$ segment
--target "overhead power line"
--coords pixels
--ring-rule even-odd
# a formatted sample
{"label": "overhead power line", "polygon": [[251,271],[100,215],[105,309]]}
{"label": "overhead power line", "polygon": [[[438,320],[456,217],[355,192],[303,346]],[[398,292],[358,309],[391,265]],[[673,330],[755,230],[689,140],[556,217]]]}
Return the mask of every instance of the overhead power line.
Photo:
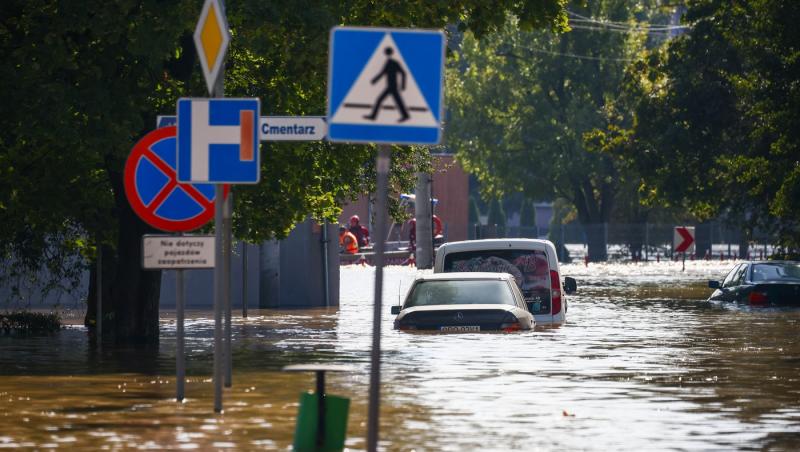
{"label": "overhead power line", "polygon": [[586,26],[596,26],[609,29],[628,31],[667,32],[677,30],[684,30],[692,27],[688,25],[656,25],[640,23],[633,23],[599,20],[595,19],[567,10],[567,13],[570,17],[569,22],[579,24],[589,24]]}
{"label": "overhead power line", "polygon": [[624,30],[611,28],[599,27],[576,25],[570,22],[570,28],[574,30],[581,30],[600,31],[607,32],[624,33],[626,34],[639,31],[644,32],[651,35],[668,35],[671,31],[649,30],[636,30],[632,29]]}
{"label": "overhead power line", "polygon": [[[558,52],[541,49],[525,48],[524,50],[528,52],[552,55],[584,60],[599,61],[629,62],[638,61],[634,58],[622,58],[604,57]],[[519,56],[509,52],[497,52],[496,54],[500,56],[507,56],[519,58]]]}

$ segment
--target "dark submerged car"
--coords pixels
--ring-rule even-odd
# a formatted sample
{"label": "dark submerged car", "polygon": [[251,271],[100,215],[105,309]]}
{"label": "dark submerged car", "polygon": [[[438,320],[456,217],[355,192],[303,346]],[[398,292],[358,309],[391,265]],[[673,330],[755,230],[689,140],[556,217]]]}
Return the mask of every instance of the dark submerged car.
{"label": "dark submerged car", "polygon": [[404,330],[423,330],[447,332],[513,331],[531,329],[535,323],[534,316],[528,310],[524,299],[512,275],[503,273],[466,272],[468,273],[448,273],[428,275],[417,278],[410,289],[402,306],[392,306],[392,313],[397,315],[394,324],[395,329]]}
{"label": "dark submerged car", "polygon": [[800,261],[759,261],[757,262],[744,262],[737,265],[730,271],[722,282],[716,281],[709,281],[709,287],[716,289],[708,300],[735,302],[761,306],[800,306]]}

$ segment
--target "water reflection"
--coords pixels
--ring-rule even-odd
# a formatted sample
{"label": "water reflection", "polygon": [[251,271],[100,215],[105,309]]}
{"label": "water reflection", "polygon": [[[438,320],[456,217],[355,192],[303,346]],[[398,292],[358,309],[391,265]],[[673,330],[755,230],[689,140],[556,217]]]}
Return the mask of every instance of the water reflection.
{"label": "water reflection", "polygon": [[[687,271],[680,272],[680,264],[564,266],[562,273],[578,278],[579,294],[569,298],[568,322],[564,326],[514,334],[419,335],[392,331],[389,307],[409,286],[416,272],[399,266],[387,269],[385,283],[381,446],[388,450],[437,450],[580,449],[603,450],[800,448],[800,365],[799,312],[791,310],[745,309],[707,302],[706,279],[720,279],[730,264],[687,261]],[[67,447],[285,449],[291,444],[299,392],[313,388],[313,376],[279,372],[285,364],[318,361],[352,364],[358,372],[328,376],[330,392],[352,398],[348,448],[364,449],[371,324],[372,269],[359,267],[342,268],[342,305],[339,310],[259,311],[246,320],[234,319],[234,388],[225,391],[225,415],[212,416],[213,388],[210,378],[213,336],[212,313],[193,311],[187,324],[187,402],[174,403],[174,323],[164,316],[160,351],[149,358],[134,350],[104,351],[100,357],[90,351],[84,330],[78,326],[46,337],[0,337],[0,445],[36,448]]]}

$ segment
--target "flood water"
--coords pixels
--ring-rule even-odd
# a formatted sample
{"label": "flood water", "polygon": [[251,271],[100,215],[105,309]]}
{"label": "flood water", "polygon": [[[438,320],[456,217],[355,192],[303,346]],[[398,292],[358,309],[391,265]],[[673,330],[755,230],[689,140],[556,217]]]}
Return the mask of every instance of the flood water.
{"label": "flood water", "polygon": [[[565,326],[509,334],[415,334],[393,331],[389,306],[408,288],[417,271],[404,267],[387,267],[384,288],[381,448],[387,450],[786,450],[800,449],[800,310],[754,309],[708,303],[707,279],[722,279],[732,262],[687,262],[683,273],[679,263],[563,265],[562,274],[577,278],[580,292],[570,297]],[[299,393],[313,387],[313,375],[280,372],[283,365],[312,362],[351,364],[354,373],[328,375],[328,392],[352,398],[347,446],[354,451],[365,447],[371,336],[373,268],[342,267],[341,309],[302,311],[251,311],[249,319],[234,318],[233,387],[225,390],[225,414],[212,414],[212,366],[213,316],[208,312],[188,313],[186,403],[174,403],[174,325],[165,311],[158,353],[118,350],[98,355],[89,348],[85,330],[75,325],[49,337],[0,336],[0,447],[51,448],[188,448],[289,449],[292,441]]]}

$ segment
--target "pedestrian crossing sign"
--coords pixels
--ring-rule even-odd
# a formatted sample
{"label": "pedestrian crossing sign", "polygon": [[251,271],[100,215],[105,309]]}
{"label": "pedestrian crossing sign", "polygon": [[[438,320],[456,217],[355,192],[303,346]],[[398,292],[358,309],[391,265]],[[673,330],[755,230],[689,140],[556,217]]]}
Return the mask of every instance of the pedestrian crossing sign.
{"label": "pedestrian crossing sign", "polygon": [[441,31],[433,30],[368,28],[356,27],[336,27],[331,30],[329,61],[328,104],[328,140],[336,142],[433,145],[441,142],[441,129],[443,106],[443,91],[445,36]]}

